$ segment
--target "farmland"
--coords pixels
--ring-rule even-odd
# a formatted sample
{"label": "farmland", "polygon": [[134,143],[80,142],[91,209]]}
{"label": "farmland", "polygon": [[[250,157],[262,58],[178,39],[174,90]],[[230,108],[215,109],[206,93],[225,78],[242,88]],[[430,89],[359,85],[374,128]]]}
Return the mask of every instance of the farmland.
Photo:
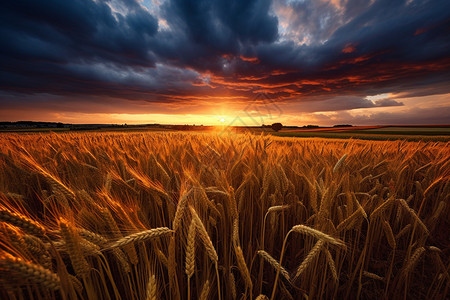
{"label": "farmland", "polygon": [[[176,132],[80,132],[33,134],[5,133],[0,134],[0,299],[263,299],[445,299],[449,292],[450,238],[449,234],[450,146],[446,141],[368,141],[353,139],[290,138],[267,135]],[[371,130],[378,133],[381,128]]]}
{"label": "farmland", "polygon": [[341,138],[345,139],[352,138],[364,140],[397,140],[420,141],[441,141],[445,142],[450,140],[450,126],[367,126],[361,127],[322,128],[316,129],[284,130],[273,134],[275,135],[289,137],[311,137],[334,138]]}

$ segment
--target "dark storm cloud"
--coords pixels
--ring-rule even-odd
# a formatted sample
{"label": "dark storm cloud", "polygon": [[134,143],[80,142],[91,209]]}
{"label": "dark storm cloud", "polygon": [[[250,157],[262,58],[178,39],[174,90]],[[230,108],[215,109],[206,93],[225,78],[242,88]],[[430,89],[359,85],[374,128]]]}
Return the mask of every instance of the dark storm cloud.
{"label": "dark storm cloud", "polygon": [[251,44],[255,44],[259,42],[273,42],[277,36],[277,28],[278,22],[276,17],[268,14],[271,2],[268,0],[250,0],[246,1],[234,0],[173,0],[166,2],[164,8],[165,16],[172,25],[177,29],[186,32],[192,42],[214,48],[220,52],[234,49],[238,43]]}
{"label": "dark storm cloud", "polygon": [[105,1],[94,2],[89,0],[69,1],[45,0],[47,1],[8,1],[2,4],[1,17],[1,28],[4,44],[1,51],[4,59],[9,58],[25,61],[30,63],[42,61],[61,63],[84,61],[105,61],[127,65],[152,66],[154,62],[151,53],[149,40],[157,31],[157,20],[146,11],[141,9],[133,9],[125,16],[118,14],[113,14],[110,7]]}
{"label": "dark storm cloud", "polygon": [[[258,55],[263,63],[270,65],[274,68],[292,69],[293,73],[283,78],[276,77],[272,80],[279,80],[292,81],[296,78],[315,78],[333,81],[348,75],[361,77],[353,80],[356,84],[370,81],[375,84],[379,82],[394,81],[399,78],[408,78],[421,73],[431,74],[443,69],[448,74],[449,65],[448,52],[450,41],[448,33],[450,28],[450,3],[446,1],[414,1],[409,4],[405,1],[380,0],[375,2],[334,32],[325,43],[298,46],[289,41],[275,45],[263,45],[258,48]],[[307,18],[298,21],[306,27],[311,27]],[[318,39],[321,39],[323,32],[320,30]]]}
{"label": "dark storm cloud", "polygon": [[450,47],[450,2],[443,0],[416,1],[364,0],[333,1],[251,0],[165,0],[156,10],[145,7],[140,1],[128,0],[95,1],[89,0],[67,1],[50,0],[42,1],[18,0],[2,2],[0,13],[0,33],[2,40],[0,51],[0,89],[11,93],[34,94],[105,96],[165,103],[185,103],[218,95],[239,99],[251,98],[255,92],[265,92],[284,100],[295,101],[309,97],[310,102],[319,97],[329,97],[330,102],[338,95],[344,95],[348,109],[402,105],[391,98],[368,103],[364,96],[390,92],[428,95],[442,91],[450,79],[448,51]]}
{"label": "dark storm cloud", "polygon": [[276,17],[270,14],[271,0],[253,0],[245,1],[235,0],[231,1],[227,0],[168,0],[162,5],[161,14],[170,26],[170,30],[161,30],[158,35],[158,39],[154,44],[154,51],[158,54],[160,61],[194,69],[203,72],[207,71],[224,74],[230,73],[224,67],[233,57],[237,57],[248,49],[262,43],[273,43],[278,37],[278,22]]}

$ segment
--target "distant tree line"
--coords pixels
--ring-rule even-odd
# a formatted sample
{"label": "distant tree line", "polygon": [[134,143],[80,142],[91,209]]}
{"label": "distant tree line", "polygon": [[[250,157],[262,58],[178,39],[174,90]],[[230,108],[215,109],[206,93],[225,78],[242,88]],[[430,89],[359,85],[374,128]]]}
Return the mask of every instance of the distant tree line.
{"label": "distant tree line", "polygon": [[340,124],[332,126],[336,128],[343,127],[353,127],[353,125],[347,124]]}

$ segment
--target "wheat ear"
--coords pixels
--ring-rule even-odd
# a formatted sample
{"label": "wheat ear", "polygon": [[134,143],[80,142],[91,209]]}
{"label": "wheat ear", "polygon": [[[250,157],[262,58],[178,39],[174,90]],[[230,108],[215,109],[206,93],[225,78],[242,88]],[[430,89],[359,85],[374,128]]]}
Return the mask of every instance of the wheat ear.
{"label": "wheat ear", "polygon": [[208,295],[210,290],[210,283],[208,279],[204,284],[202,288],[201,294],[200,295],[199,300],[206,300],[208,299]]}
{"label": "wheat ear", "polygon": [[[114,237],[121,237],[121,233],[119,228],[110,211],[106,208],[102,208],[100,211],[108,226],[112,232]],[[137,255],[136,250],[133,245],[129,244],[125,245],[124,249],[123,249],[126,253],[130,261],[133,265],[137,264],[139,260]]]}
{"label": "wheat ear", "polygon": [[79,235],[86,240],[91,242],[99,246],[103,246],[107,244],[108,242],[108,240],[104,237],[101,235],[82,228],[79,228],[78,231]]}
{"label": "wheat ear", "polygon": [[194,273],[195,269],[195,247],[196,227],[195,223],[192,219],[190,226],[189,227],[187,242],[186,254],[185,265],[185,272],[188,277],[188,279],[191,278]]}
{"label": "wheat ear", "polygon": [[325,252],[326,256],[327,262],[329,266],[332,273],[333,277],[336,282],[340,281],[339,280],[337,273],[336,267],[333,259],[331,255],[331,254],[327,248]]}
{"label": "wheat ear", "polygon": [[21,214],[12,212],[6,209],[0,209],[0,221],[8,223],[20,228],[28,233],[36,236],[41,237],[45,235],[45,230],[43,226],[36,222]]}
{"label": "wheat ear", "polygon": [[68,253],[72,263],[75,272],[77,276],[81,277],[85,277],[89,274],[90,268],[88,263],[83,255],[83,252],[80,246],[80,237],[68,223],[64,220],[60,218],[59,224],[61,233],[63,237],[66,244],[66,249]]}
{"label": "wheat ear", "polygon": [[311,250],[303,261],[299,266],[297,269],[296,274],[293,280],[295,281],[307,268],[311,263],[315,257],[319,254],[322,247],[324,246],[325,242],[324,240],[319,240]]}
{"label": "wheat ear", "polygon": [[289,273],[287,272],[285,268],[280,265],[272,256],[265,251],[263,250],[259,250],[257,253],[267,261],[276,271],[279,269],[280,269],[280,273],[282,274],[285,279],[289,281],[290,279]]}
{"label": "wheat ear", "polygon": [[24,241],[27,248],[34,254],[39,256],[39,261],[45,268],[50,269],[52,265],[52,262],[50,254],[46,248],[45,244],[42,241],[42,240],[32,235],[26,235],[22,237]]}
{"label": "wheat ear", "polygon": [[75,194],[65,185],[60,181],[51,175],[47,173],[42,173],[43,175],[48,181],[52,189],[56,192],[61,194],[68,199],[72,201],[76,200],[75,199]]}
{"label": "wheat ear", "polygon": [[341,167],[345,161],[347,157],[348,154],[344,154],[338,161],[335,165],[333,169],[333,173],[336,173]]}
{"label": "wheat ear", "polygon": [[365,271],[363,271],[362,275],[364,276],[375,280],[384,281],[384,278],[374,273],[369,272]]}
{"label": "wheat ear", "polygon": [[189,196],[191,195],[192,191],[192,189],[191,189],[181,197],[179,202],[178,203],[177,207],[173,221],[172,226],[173,230],[176,231],[180,225],[184,214],[185,209],[188,203]]}
{"label": "wheat ear", "polygon": [[163,236],[169,235],[174,231],[166,227],[158,227],[160,228],[156,228],[136,233],[126,236],[114,242],[106,248],[109,249],[116,248],[126,246],[132,244],[136,242],[142,242],[148,240],[154,239]]}
{"label": "wheat ear", "polygon": [[60,289],[60,279],[57,274],[54,273],[49,270],[44,268],[39,265],[33,263],[27,262],[20,258],[11,255],[4,252],[0,257],[0,269],[5,270],[25,280],[35,283],[40,284],[45,287],[52,290],[56,290]]}
{"label": "wheat ear", "polygon": [[207,253],[209,257],[213,262],[217,262],[218,261],[218,257],[217,253],[209,236],[202,222],[199,217],[194,208],[191,207],[192,221],[195,225],[197,233],[199,236],[205,247]]}
{"label": "wheat ear", "polygon": [[396,241],[392,231],[392,229],[390,225],[387,221],[384,221],[383,226],[384,231],[386,235],[387,240],[392,249],[395,249],[396,247]]}
{"label": "wheat ear", "polygon": [[146,300],[157,300],[157,285],[156,278],[154,274],[152,274],[149,279],[146,290]]}
{"label": "wheat ear", "polygon": [[190,207],[190,209],[192,217],[192,221],[194,222],[196,229],[196,233],[198,234],[204,245],[207,253],[210,259],[214,262],[215,266],[217,279],[218,299],[221,300],[220,279],[218,269],[218,256],[213,244],[203,224],[198,215],[193,207]]}
{"label": "wheat ear", "polygon": [[70,274],[69,275],[70,280],[74,287],[77,291],[77,292],[81,294],[83,290],[83,284],[74,276]]}
{"label": "wheat ear", "polygon": [[233,274],[230,269],[229,276],[229,287],[230,285],[232,299],[236,299],[237,295],[236,291],[236,287],[235,278]]}
{"label": "wheat ear", "polygon": [[417,248],[411,257],[408,261],[406,266],[404,270],[405,274],[409,273],[414,267],[423,253],[425,252],[425,248],[424,247],[420,247],[418,248]]}
{"label": "wheat ear", "polygon": [[353,228],[355,226],[352,226],[361,220],[362,220],[364,215],[361,209],[362,208],[359,208],[348,217],[340,223],[338,225],[336,228],[336,231],[339,232],[343,230],[348,230]]}
{"label": "wheat ear", "polygon": [[416,220],[416,223],[420,225],[425,233],[428,235],[429,233],[429,231],[425,224],[422,221],[413,209],[409,207],[408,203],[403,199],[398,199],[399,202],[404,209],[409,212],[412,217]]}
{"label": "wheat ear", "polygon": [[304,225],[296,225],[292,227],[291,231],[296,232],[315,237],[317,239],[322,240],[325,242],[345,248],[345,245],[343,241],[335,238],[318,230],[312,228]]}
{"label": "wheat ear", "polygon": [[243,278],[248,288],[249,288],[251,291],[253,286],[250,274],[246,263],[243,254],[242,250],[240,246],[235,246],[234,248],[239,271],[240,271]]}

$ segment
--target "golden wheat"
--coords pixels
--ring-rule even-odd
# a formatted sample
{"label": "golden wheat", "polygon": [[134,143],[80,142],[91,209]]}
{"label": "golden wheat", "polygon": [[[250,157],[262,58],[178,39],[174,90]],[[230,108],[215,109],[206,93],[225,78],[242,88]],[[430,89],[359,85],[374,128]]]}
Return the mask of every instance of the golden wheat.
{"label": "golden wheat", "polygon": [[161,228],[156,228],[136,233],[126,236],[114,242],[110,245],[109,244],[108,249],[116,248],[121,247],[138,242],[142,242],[148,240],[154,239],[162,236],[169,235],[174,231],[166,227],[159,227]]}
{"label": "golden wheat", "polygon": [[[233,134],[165,132],[70,132],[59,134],[0,134],[0,288],[1,299],[215,299],[263,299],[271,292],[271,299],[337,299],[362,298],[407,299],[411,298],[444,299],[448,293],[448,266],[450,262],[442,236],[448,229],[450,183],[449,176],[450,146],[444,142],[370,141],[307,138],[299,139],[247,134]],[[272,273],[263,268],[268,262]],[[379,269],[387,266],[385,274]]]}
{"label": "golden wheat", "polygon": [[285,270],[285,268],[280,265],[272,256],[265,251],[263,250],[259,250],[257,253],[262,257],[276,270],[280,269],[280,273],[282,274],[285,279],[289,281],[290,279],[289,273]]}
{"label": "golden wheat", "polygon": [[25,231],[29,233],[40,237],[44,236],[45,232],[45,228],[38,223],[21,214],[12,212],[6,209],[0,209],[0,221],[8,223],[18,227]]}
{"label": "golden wheat", "polygon": [[146,300],[157,300],[157,285],[156,278],[154,274],[152,274],[149,279],[148,284],[147,282]]}
{"label": "golden wheat", "polygon": [[90,271],[90,267],[83,254],[82,248],[81,247],[80,238],[78,234],[70,224],[64,220],[60,218],[59,223],[61,234],[63,237],[66,245],[66,249],[70,257],[75,272],[78,276],[82,278],[88,275]]}
{"label": "golden wheat", "polygon": [[189,279],[194,274],[195,268],[195,245],[196,229],[196,225],[194,221],[192,220],[190,225],[189,227],[187,241],[186,253],[185,264],[185,272]]}
{"label": "golden wheat", "polygon": [[341,240],[334,238],[331,236],[320,231],[304,225],[296,225],[292,227],[291,231],[296,232],[303,234],[312,236],[316,238],[325,242],[345,248],[345,243]]}
{"label": "golden wheat", "polygon": [[309,267],[313,260],[320,252],[322,247],[324,246],[325,242],[324,240],[319,240],[310,251],[302,262],[297,268],[296,273],[293,279],[294,281]]}
{"label": "golden wheat", "polygon": [[60,287],[60,279],[58,275],[38,265],[25,261],[21,258],[15,257],[6,253],[0,254],[0,270],[6,271],[16,276],[21,280],[28,281],[34,283],[40,284],[45,287],[52,290],[58,290]]}

